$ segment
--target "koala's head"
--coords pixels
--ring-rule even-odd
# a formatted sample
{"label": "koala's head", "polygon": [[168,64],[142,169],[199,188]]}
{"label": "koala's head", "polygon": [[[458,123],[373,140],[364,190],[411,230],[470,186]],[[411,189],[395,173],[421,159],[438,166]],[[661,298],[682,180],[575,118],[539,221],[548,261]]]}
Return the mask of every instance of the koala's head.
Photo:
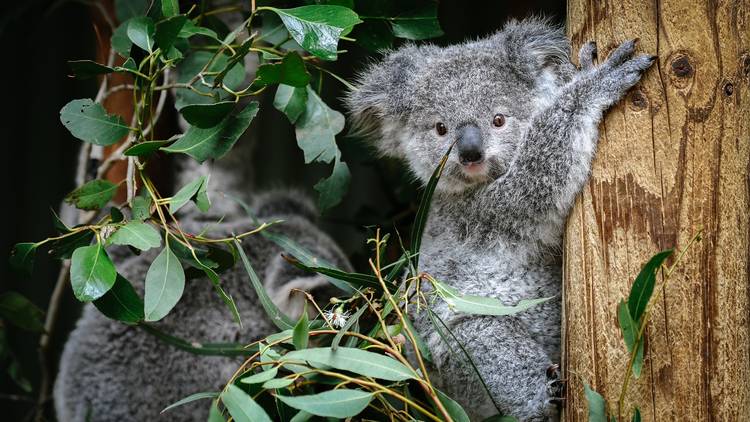
{"label": "koala's head", "polygon": [[359,77],[357,90],[351,92],[346,99],[351,114],[354,131],[369,136],[381,154],[404,159],[417,177],[426,182],[450,145],[455,143],[438,188],[445,191],[459,192],[497,179],[506,172],[532,115],[571,76],[573,68],[568,57],[569,43],[560,30],[539,19],[512,21],[499,32],[487,38],[444,48],[428,45],[419,46],[409,45],[387,54],[382,61],[371,66]]}

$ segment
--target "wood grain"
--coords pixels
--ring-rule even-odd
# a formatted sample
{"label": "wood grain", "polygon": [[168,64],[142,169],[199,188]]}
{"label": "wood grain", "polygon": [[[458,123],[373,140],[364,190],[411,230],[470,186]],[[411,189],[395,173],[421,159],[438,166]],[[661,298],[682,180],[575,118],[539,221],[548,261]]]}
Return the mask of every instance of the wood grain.
{"label": "wood grain", "polygon": [[704,240],[691,249],[663,292],[663,299],[656,303],[647,332],[645,362],[641,378],[630,383],[622,420],[629,420],[634,405],[640,407],[643,420],[709,420],[750,421],[750,191],[748,177],[750,166],[750,0],[728,1],[665,0],[661,1],[615,1],[569,0],[568,5],[568,30],[576,50],[586,40],[596,40],[601,58],[627,38],[640,38],[639,51],[658,55],[658,61],[621,104],[610,111],[600,128],[601,137],[591,179],[573,207],[567,226],[564,249],[564,370],[568,383],[565,417],[569,421],[588,420],[588,411],[582,388],[584,380],[606,397],[611,412],[617,415],[617,400],[624,379],[628,356],[617,322],[616,304],[626,296],[634,277],[648,258],[664,248],[682,247],[702,228]]}

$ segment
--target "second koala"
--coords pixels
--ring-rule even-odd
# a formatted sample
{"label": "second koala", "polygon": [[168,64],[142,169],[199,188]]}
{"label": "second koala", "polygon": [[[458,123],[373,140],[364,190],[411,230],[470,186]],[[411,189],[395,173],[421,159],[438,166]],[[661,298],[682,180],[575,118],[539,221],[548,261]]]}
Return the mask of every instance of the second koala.
{"label": "second koala", "polygon": [[471,354],[492,395],[491,401],[469,367],[450,351],[424,315],[414,321],[431,350],[436,369],[432,375],[443,390],[463,405],[473,420],[481,420],[500,411],[527,422],[557,419],[556,365],[560,357],[561,238],[565,219],[576,196],[587,179],[598,136],[597,127],[605,111],[623,97],[653,62],[654,56],[634,56],[635,41],[623,42],[599,67],[594,65],[595,46],[589,42],[580,51],[580,71],[569,60],[569,42],[560,30],[539,19],[509,22],[503,30],[487,38],[445,48],[409,45],[387,54],[383,61],[368,68],[347,100],[356,128],[372,137],[381,154],[403,159],[419,180],[426,182],[450,144],[454,146],[435,194],[420,253],[421,269],[462,293],[495,297],[510,306],[523,299],[554,297],[549,302],[513,316],[481,316],[457,313],[440,300],[432,307]]}

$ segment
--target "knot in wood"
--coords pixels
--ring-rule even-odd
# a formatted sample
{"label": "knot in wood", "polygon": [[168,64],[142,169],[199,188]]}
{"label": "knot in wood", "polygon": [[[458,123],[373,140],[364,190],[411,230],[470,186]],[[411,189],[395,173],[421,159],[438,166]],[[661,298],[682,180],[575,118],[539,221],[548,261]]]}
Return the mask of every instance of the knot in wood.
{"label": "knot in wood", "polygon": [[727,95],[727,97],[732,95],[734,90],[733,84],[730,82],[726,82],[723,87],[723,92],[726,97]]}
{"label": "knot in wood", "polygon": [[646,97],[641,90],[634,90],[630,95],[630,101],[631,107],[635,110],[642,110],[648,107],[648,101]]}
{"label": "knot in wood", "polygon": [[688,57],[684,55],[679,55],[671,62],[671,66],[673,71],[675,75],[682,78],[686,78],[690,77],[694,74],[694,70],[692,66]]}

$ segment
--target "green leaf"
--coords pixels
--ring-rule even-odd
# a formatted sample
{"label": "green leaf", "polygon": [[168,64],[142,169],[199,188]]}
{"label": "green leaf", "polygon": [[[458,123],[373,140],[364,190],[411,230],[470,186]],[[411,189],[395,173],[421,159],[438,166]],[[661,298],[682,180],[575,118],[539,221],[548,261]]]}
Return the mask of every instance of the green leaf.
{"label": "green leaf", "polygon": [[290,378],[282,378],[280,379],[272,379],[263,383],[262,387],[267,390],[274,389],[279,389],[284,388],[294,383],[294,379]]}
{"label": "green leaf", "polygon": [[152,201],[151,197],[147,195],[143,196],[140,195],[133,198],[131,207],[132,213],[132,219],[142,221],[149,218],[151,214],[151,209]]}
{"label": "green leaf", "polygon": [[271,7],[264,7],[263,9],[271,10],[279,16],[290,34],[299,45],[312,54],[325,60],[335,60],[337,56],[338,41],[341,36],[355,25],[361,22],[356,13],[346,7],[338,6],[327,6],[313,5],[287,9],[279,9]]}
{"label": "green leaf", "polygon": [[633,416],[631,420],[633,422],[641,422],[641,415],[640,411],[638,407],[635,407]]}
{"label": "green leaf", "polygon": [[14,246],[9,259],[10,267],[15,271],[28,276],[32,275],[35,254],[38,246],[36,243],[19,243]]}
{"label": "green leaf", "polygon": [[271,422],[270,418],[263,408],[259,405],[248,395],[238,387],[232,384],[227,389],[224,393],[221,394],[221,399],[235,422]]}
{"label": "green leaf", "polygon": [[179,38],[189,38],[195,35],[201,35],[206,36],[218,41],[219,40],[216,32],[208,28],[198,26],[191,20],[187,20],[181,29],[178,35]]}
{"label": "green leaf", "polygon": [[366,306],[362,306],[351,316],[348,319],[343,327],[339,331],[333,339],[331,343],[331,351],[336,352],[343,336],[346,332],[350,330],[353,325],[358,322],[359,319],[363,313],[367,308]]}
{"label": "green leaf", "polygon": [[115,0],[115,9],[117,20],[123,22],[133,17],[144,16],[149,5],[150,0]]}
{"label": "green leaf", "polygon": [[351,175],[348,166],[345,162],[341,161],[339,156],[337,155],[331,175],[327,178],[323,178],[313,187],[319,193],[318,206],[321,211],[325,211],[335,206],[341,202],[349,187]]}
{"label": "green leaf", "polygon": [[309,335],[309,322],[307,312],[307,302],[305,302],[304,308],[299,320],[298,321],[293,330],[293,344],[296,350],[301,350],[306,349],[308,345]]}
{"label": "green leaf", "polygon": [[248,357],[258,352],[258,347],[247,347],[243,344],[237,343],[199,343],[193,340],[189,341],[164,333],[155,327],[145,323],[139,323],[138,327],[163,342],[170,345],[193,354],[203,356],[243,356]]}
{"label": "green leaf", "polygon": [[151,18],[144,16],[130,18],[127,29],[127,35],[131,42],[145,51],[152,52],[154,46],[155,26],[153,21]]}
{"label": "green leaf", "polygon": [[158,140],[156,141],[144,141],[137,143],[126,149],[123,153],[126,156],[146,156],[158,150],[158,149],[171,142],[171,140]]}
{"label": "green leaf", "polygon": [[499,415],[495,415],[483,420],[482,422],[519,422],[517,421],[519,420],[512,416]]}
{"label": "green leaf", "polygon": [[99,75],[111,73],[115,71],[113,68],[90,60],[77,60],[75,61],[68,61],[68,64],[75,76],[80,79],[89,79]]}
{"label": "green leaf", "polygon": [[295,131],[298,145],[304,152],[305,163],[316,161],[329,163],[335,159],[339,153],[334,136],[343,130],[345,123],[344,115],[328,107],[312,88],[308,86],[307,91],[308,98],[305,111],[296,122]]}
{"label": "green leaf", "polygon": [[161,245],[161,237],[158,231],[148,224],[137,221],[131,221],[121,227],[109,237],[108,242],[119,245],[129,245],[144,251]]}
{"label": "green leaf", "polygon": [[404,315],[404,321],[409,329],[412,333],[415,339],[417,347],[423,359],[428,362],[432,362],[432,358],[431,353],[429,348],[418,331],[416,330],[408,316]]}
{"label": "green leaf", "polygon": [[353,389],[337,389],[316,394],[301,396],[290,396],[276,395],[277,398],[289,406],[318,416],[340,418],[346,418],[355,416],[362,412],[369,404],[373,397],[374,393]]}
{"label": "green leaf", "polygon": [[394,36],[391,27],[387,21],[383,20],[366,20],[363,23],[357,26],[351,36],[356,39],[358,44],[370,52],[377,53],[390,48],[393,46]]}
{"label": "green leaf", "polygon": [[607,422],[606,413],[606,404],[604,398],[597,392],[591,389],[588,384],[584,382],[584,388],[585,396],[588,402],[589,410],[589,422]]}
{"label": "green leaf", "polygon": [[31,393],[32,389],[32,386],[30,382],[23,373],[22,369],[19,362],[15,357],[11,356],[11,361],[7,368],[7,372],[9,376],[19,388],[28,393]]}
{"label": "green leaf", "polygon": [[[319,262],[314,258],[311,260],[306,256],[297,252],[293,249],[287,249],[284,244],[277,243],[288,252],[292,253],[295,258],[285,257],[286,260],[297,267],[306,271],[324,275],[334,280],[341,280],[349,284],[352,291],[351,286],[360,287],[371,287],[377,291],[381,291],[382,287],[377,279],[374,275],[342,271],[333,267],[326,263]],[[320,266],[309,266],[306,264],[318,265]],[[305,259],[304,263],[300,258]]]}
{"label": "green leaf", "polygon": [[426,223],[434,192],[443,170],[446,164],[453,146],[449,147],[431,176],[421,196],[419,205],[411,233],[411,246],[409,251],[411,256],[412,264],[414,271],[417,271],[419,267],[419,254],[421,247],[422,236]]}
{"label": "green leaf", "polygon": [[335,352],[330,347],[314,348],[289,352],[280,359],[285,362],[308,362],[314,366],[324,365],[370,377],[393,381],[401,381],[415,378],[415,374],[406,366],[390,357],[355,348],[339,347]]}
{"label": "green leaf", "polygon": [[67,259],[71,257],[74,251],[81,247],[89,245],[94,237],[94,232],[90,230],[84,230],[53,242],[52,243],[49,253],[52,257],[60,259]]}
{"label": "green leaf", "polygon": [[200,187],[194,199],[194,201],[198,209],[202,212],[206,212],[210,209],[211,203],[207,193],[207,188],[209,181],[209,177],[207,176],[205,181]]}
{"label": "green leaf", "polygon": [[172,198],[169,202],[170,204],[170,213],[175,213],[192,199],[196,197],[201,188],[207,181],[207,176],[202,176],[197,179],[183,186]]}
{"label": "green leaf", "polygon": [[438,283],[433,283],[436,290],[449,306],[460,312],[478,315],[488,315],[499,316],[512,315],[526,310],[534,306],[546,302],[553,297],[534,299],[527,299],[521,300],[514,306],[509,306],[505,305],[499,300],[495,298],[469,295],[462,295],[451,287]]}
{"label": "green leaf", "polygon": [[416,10],[404,13],[389,19],[391,23],[394,35],[397,37],[413,40],[420,40],[442,36],[443,32],[439,24],[437,17],[437,4],[433,3]]}
{"label": "green leaf", "polygon": [[[17,292],[11,291],[0,294],[0,316],[8,322],[22,329],[35,332],[44,332],[44,326],[42,319],[44,312],[25,297]],[[0,349],[0,356],[2,351]]]}
{"label": "green leaf", "polygon": [[295,87],[304,87],[308,85],[310,81],[310,76],[306,69],[304,62],[298,53],[293,51],[286,54],[280,63],[274,64],[263,64],[257,69],[256,78],[253,83],[259,87],[275,84],[283,84]]}
{"label": "green leaf", "polygon": [[77,299],[84,302],[96,300],[101,297],[112,288],[115,283],[117,274],[114,265],[106,253],[100,242],[94,245],[81,247],[74,251],[71,259],[70,276],[74,294]]}
{"label": "green leaf", "polygon": [[471,422],[463,407],[444,393],[442,391],[435,389],[438,398],[448,413],[455,422]]}
{"label": "green leaf", "polygon": [[276,109],[284,113],[292,124],[294,124],[304,112],[306,108],[307,98],[307,88],[298,88],[283,84],[280,84],[275,95],[273,104]]}
{"label": "green leaf", "polygon": [[[203,77],[206,83],[212,86],[215,79],[215,74],[227,68],[229,57],[225,54],[220,54],[214,58],[214,52],[204,51],[193,51],[182,60],[178,67],[177,83],[188,83],[196,75],[211,61]],[[180,109],[190,104],[213,103],[218,99],[223,100],[229,99],[230,95],[222,89],[214,89],[201,84],[193,84],[193,89],[199,91],[199,93],[187,88],[175,88],[175,108]],[[243,63],[239,62],[228,71],[222,82],[226,86],[234,90],[242,89],[247,77]],[[210,94],[208,96],[202,94]]]}
{"label": "green leaf", "polygon": [[288,422],[305,422],[309,420],[313,415],[307,412],[301,410]]}
{"label": "green leaf", "polygon": [[172,251],[168,243],[162,251],[152,263],[147,272],[145,280],[145,303],[144,308],[146,321],[157,321],[163,318],[177,303],[183,294],[185,281],[185,277],[183,269],[177,257]]}
{"label": "green leaf", "polygon": [[163,16],[168,17],[174,16],[179,14],[179,4],[178,0],[161,0],[161,8]]}
{"label": "green leaf", "polygon": [[[624,301],[620,301],[618,308],[618,316],[619,324],[629,353],[632,357],[633,348],[638,337],[639,329],[639,325],[632,319],[627,305]],[[634,359],[632,369],[634,375],[637,379],[640,375],[643,362],[643,341],[638,341],[638,350]]]}
{"label": "green leaf", "polygon": [[273,378],[277,375],[278,371],[278,367],[272,367],[271,369],[260,372],[240,379],[240,382],[246,384],[254,384],[263,383]]}
{"label": "green leaf", "polygon": [[268,295],[263,285],[251,265],[241,245],[237,239],[234,239],[234,245],[242,260],[245,269],[264,309],[272,322],[281,330],[293,329],[295,324],[288,316],[281,312]]}
{"label": "green leaf", "polygon": [[123,221],[124,220],[124,216],[120,210],[116,207],[111,207],[110,210],[110,222],[113,223],[119,223]]}
{"label": "green leaf", "polygon": [[106,180],[95,179],[79,187],[65,197],[65,201],[75,206],[80,209],[87,210],[94,210],[99,209],[106,205],[114,196],[119,186]]}
{"label": "green leaf", "polygon": [[219,396],[220,392],[198,392],[190,395],[178,401],[171,404],[162,410],[161,409],[160,415],[172,409],[180,406],[197,400],[206,399],[213,399]]}
{"label": "green leaf", "polygon": [[636,278],[631,288],[630,294],[627,300],[628,307],[633,320],[640,323],[640,319],[647,306],[653,292],[657,273],[666,259],[673,254],[674,249],[669,249],[658,253],[651,258],[644,266]]}
{"label": "green leaf", "polygon": [[200,163],[210,158],[218,159],[224,156],[232,147],[249,126],[258,111],[258,101],[253,101],[248,104],[244,110],[237,114],[228,116],[215,127],[204,129],[191,126],[185,134],[176,142],[168,147],[161,147],[162,150],[172,153],[186,153]]}
{"label": "green leaf", "polygon": [[[154,39],[157,47],[159,47],[164,52],[168,51],[178,37],[181,29],[188,19],[183,15],[176,16],[172,16],[164,20],[157,23],[155,28]],[[171,0],[163,0],[163,4]]]}
{"label": "green leaf", "polygon": [[122,57],[129,57],[130,52],[132,45],[132,43],[128,37],[127,33],[127,29],[129,24],[129,20],[124,20],[113,32],[110,40],[112,48]]}
{"label": "green leaf", "polygon": [[188,105],[179,110],[185,120],[193,126],[200,128],[210,128],[216,126],[232,112],[236,103],[233,101],[224,101],[211,104],[194,104]]}
{"label": "green leaf", "polygon": [[83,141],[104,146],[112,145],[128,134],[130,129],[119,116],[113,115],[108,115],[101,104],[95,103],[89,99],[77,99],[69,102],[60,110],[60,118],[62,123],[71,133],[75,137]]}
{"label": "green leaf", "polygon": [[115,284],[112,288],[93,303],[100,312],[109,318],[126,323],[133,324],[140,322],[144,319],[144,304],[129,281],[117,273]]}
{"label": "green leaf", "polygon": [[217,402],[213,402],[211,405],[209,413],[208,422],[226,422],[224,417],[218,407]]}

